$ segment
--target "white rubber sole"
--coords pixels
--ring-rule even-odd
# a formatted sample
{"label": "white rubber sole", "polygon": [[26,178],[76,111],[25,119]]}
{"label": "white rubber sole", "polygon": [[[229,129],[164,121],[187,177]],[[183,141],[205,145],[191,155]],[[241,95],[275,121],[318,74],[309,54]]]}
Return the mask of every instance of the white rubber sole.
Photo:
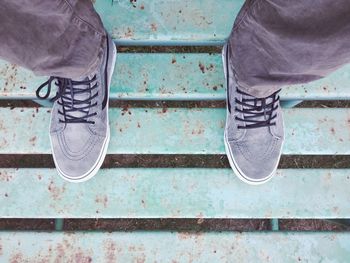
{"label": "white rubber sole", "polygon": [[[276,166],[273,172],[262,180],[255,180],[251,179],[244,174],[239,168],[239,167],[236,162],[231,151],[231,147],[230,146],[225,132],[224,133],[224,139],[225,151],[229,161],[231,167],[237,177],[242,181],[248,184],[253,185],[260,185],[265,183],[272,179],[275,175],[278,167],[279,159]],[[223,48],[222,53],[222,59],[225,77],[225,80],[227,80],[226,63],[226,50],[225,52],[226,44]],[[226,117],[225,130],[226,132],[227,122],[227,121],[229,117],[228,102],[228,98],[226,98],[226,110],[227,112]]]}
{"label": "white rubber sole", "polygon": [[[71,177],[63,173],[60,169],[57,163],[54,153],[54,151],[53,154],[52,153],[57,172],[60,176],[60,177],[69,182],[75,183],[79,183],[87,181],[96,175],[103,163],[106,155],[110,139],[109,113],[108,114],[109,104],[109,100],[108,98],[106,108],[107,106],[107,132],[102,149],[99,156],[97,160],[90,170],[86,173],[79,177]],[[116,57],[117,53],[116,47],[113,43],[113,48],[112,65],[110,73],[108,79],[108,97],[109,99],[110,88],[112,77],[114,70],[116,61]],[[51,148],[52,146],[52,142],[50,137]]]}

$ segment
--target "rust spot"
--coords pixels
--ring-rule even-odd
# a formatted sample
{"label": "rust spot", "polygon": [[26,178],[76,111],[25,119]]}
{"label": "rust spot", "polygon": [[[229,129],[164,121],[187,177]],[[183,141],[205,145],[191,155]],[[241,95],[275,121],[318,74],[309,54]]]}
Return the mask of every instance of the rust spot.
{"label": "rust spot", "polygon": [[24,261],[23,256],[23,254],[21,253],[17,253],[13,255],[10,259],[10,263],[20,263]]}
{"label": "rust spot", "polygon": [[175,58],[172,59],[172,64],[175,64],[177,62]]}
{"label": "rust spot", "polygon": [[30,138],[29,142],[34,146],[37,138],[35,135],[34,137]]}
{"label": "rust spot", "polygon": [[209,71],[212,71],[214,68],[214,66],[215,65],[211,64],[205,68]]}
{"label": "rust spot", "polygon": [[111,240],[106,240],[108,241],[104,242],[104,246],[106,262],[108,263],[112,263],[117,262],[116,251],[121,252],[122,249],[120,248],[117,249],[115,242],[114,242]]}
{"label": "rust spot", "polygon": [[136,8],[136,4],[137,0],[130,0],[130,2],[134,8]]}
{"label": "rust spot", "polygon": [[125,105],[122,109],[122,111],[121,115],[124,116],[127,112],[130,116],[132,114],[129,110],[129,105]]}
{"label": "rust spot", "polygon": [[105,194],[104,196],[96,196],[95,202],[99,204],[103,204],[104,208],[106,208],[108,203],[108,198]]}
{"label": "rust spot", "polygon": [[[90,254],[91,252],[85,251],[87,252],[83,251],[80,247],[73,246],[75,245],[71,243],[67,240],[63,240],[63,243],[61,243],[57,244],[55,249],[56,255],[55,262],[73,262],[86,263],[90,263],[92,262],[92,258]],[[49,252],[48,259],[48,260],[43,262],[48,262],[50,258],[50,255],[52,255],[52,252]]]}
{"label": "rust spot", "polygon": [[13,177],[6,172],[0,172],[0,179],[1,181],[5,181],[9,182],[12,178]]}
{"label": "rust spot", "polygon": [[200,61],[199,63],[199,67],[203,74],[204,72],[205,74],[205,67]]}
{"label": "rust spot", "polygon": [[81,251],[80,251],[76,253],[75,252],[74,259],[73,261],[75,262],[84,263],[88,263],[92,262],[92,258],[89,256],[83,255],[85,254]]}
{"label": "rust spot", "polygon": [[153,32],[157,31],[157,25],[154,23],[152,23],[151,26],[152,31],[155,31]]}
{"label": "rust spot", "polygon": [[205,131],[204,127],[200,127],[197,129],[193,129],[192,131],[192,135],[200,135],[204,133]]}
{"label": "rust spot", "polygon": [[64,248],[62,244],[58,243],[60,244],[57,244],[56,249],[58,258],[63,258],[65,254],[64,252]]}
{"label": "rust spot", "polygon": [[162,109],[162,113],[166,113],[168,109],[165,105]]}
{"label": "rust spot", "polygon": [[146,259],[144,252],[142,255],[136,258],[136,262],[139,263],[145,263]]}
{"label": "rust spot", "polygon": [[139,122],[137,124],[138,129],[139,128],[141,128],[141,126]]}
{"label": "rust spot", "polygon": [[61,198],[61,196],[65,191],[66,190],[64,186],[63,187],[59,187],[55,185],[53,181],[51,181],[48,187],[48,191],[50,192],[53,199],[56,200],[60,200]]}
{"label": "rust spot", "polygon": [[141,5],[140,8],[142,10],[144,10],[145,9],[144,5]]}
{"label": "rust spot", "polygon": [[129,252],[134,251],[144,251],[144,247],[142,246],[137,246],[133,245],[128,247],[128,251],[131,251]]}
{"label": "rust spot", "polygon": [[335,135],[335,129],[332,127],[330,130],[333,135]]}
{"label": "rust spot", "polygon": [[201,236],[203,234],[199,233],[195,233],[184,232],[180,233],[179,232],[178,236],[180,240],[184,240],[193,238],[194,237],[196,238]]}
{"label": "rust spot", "polygon": [[216,87],[215,85],[213,88],[214,91],[217,91],[218,89],[217,85]]}
{"label": "rust spot", "polygon": [[83,252],[80,251],[76,253],[75,256],[75,261],[73,262],[86,263],[90,263],[92,262],[92,258],[89,256],[84,255]]}
{"label": "rust spot", "polygon": [[129,105],[125,105],[124,107],[123,105],[122,112],[127,112],[129,107]]}
{"label": "rust spot", "polygon": [[126,38],[132,38],[134,35],[134,33],[132,29],[128,27],[127,29],[127,33],[126,31],[124,35]]}

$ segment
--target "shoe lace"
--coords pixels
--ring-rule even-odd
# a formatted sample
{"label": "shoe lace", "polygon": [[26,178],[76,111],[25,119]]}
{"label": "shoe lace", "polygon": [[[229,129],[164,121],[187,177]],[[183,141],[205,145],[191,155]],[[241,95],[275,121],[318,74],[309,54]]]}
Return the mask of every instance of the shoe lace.
{"label": "shoe lace", "polygon": [[[243,118],[236,116],[235,119],[239,121],[245,122],[245,126],[238,125],[238,129],[251,129],[263,127],[267,127],[276,125],[276,122],[272,121],[277,117],[277,113],[275,113],[279,106],[278,102],[279,100],[279,94],[280,90],[267,97],[263,98],[244,98],[240,101],[239,99],[235,98],[236,106],[235,110],[243,114]],[[239,90],[236,91],[241,95],[253,97]],[[238,105],[242,105],[242,109],[238,109]],[[271,102],[267,103],[270,98]],[[263,119],[260,117],[264,117]]]}
{"label": "shoe lace", "polygon": [[[46,99],[50,96],[52,83],[55,80],[55,84],[58,88],[56,95],[49,101],[54,102],[58,99],[58,103],[61,107],[58,111],[59,115],[63,116],[63,119],[59,119],[59,122],[64,123],[84,123],[95,124],[95,122],[87,119],[93,116],[97,115],[97,112],[90,112],[90,109],[97,106],[97,102],[93,103],[92,102],[93,99],[98,96],[98,92],[92,95],[93,91],[98,87],[97,83],[90,85],[96,80],[96,76],[89,80],[77,81],[65,78],[55,77],[51,76],[47,81],[40,85],[36,91],[36,96],[40,99]],[[84,94],[88,94],[88,98],[84,99],[79,99],[75,98],[75,95]],[[44,95],[40,95],[41,91],[46,87],[47,87],[46,93]],[[84,88],[77,88],[82,85],[84,85]],[[87,84],[90,87],[86,87]]]}

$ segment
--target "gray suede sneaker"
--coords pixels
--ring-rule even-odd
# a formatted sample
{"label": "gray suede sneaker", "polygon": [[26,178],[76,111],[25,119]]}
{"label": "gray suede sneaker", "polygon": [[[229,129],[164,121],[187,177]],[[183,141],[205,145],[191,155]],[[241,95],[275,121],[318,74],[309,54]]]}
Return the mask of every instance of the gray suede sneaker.
{"label": "gray suede sneaker", "polygon": [[265,98],[256,98],[240,90],[237,84],[233,68],[230,62],[229,49],[227,45],[223,48],[223,62],[225,75],[227,82],[227,116],[224,137],[225,148],[231,167],[238,177],[246,183],[255,185],[265,183],[275,175],[280,158],[284,137],[283,118],[279,100],[278,91]]}
{"label": "gray suede sneaker", "polygon": [[[58,173],[66,180],[73,182],[82,182],[91,178],[97,173],[103,162],[107,151],[110,136],[108,113],[109,90],[116,58],[116,48],[111,38],[108,36],[106,40],[105,50],[101,65],[97,72],[89,76],[85,76],[78,80],[74,80],[56,77],[52,77],[38,88],[37,93],[38,97],[44,99],[49,97],[53,80],[58,87],[58,91],[55,97],[51,99],[54,103],[51,115],[50,135],[52,152],[54,160]],[[40,91],[46,86],[48,87],[46,95],[40,97]]]}

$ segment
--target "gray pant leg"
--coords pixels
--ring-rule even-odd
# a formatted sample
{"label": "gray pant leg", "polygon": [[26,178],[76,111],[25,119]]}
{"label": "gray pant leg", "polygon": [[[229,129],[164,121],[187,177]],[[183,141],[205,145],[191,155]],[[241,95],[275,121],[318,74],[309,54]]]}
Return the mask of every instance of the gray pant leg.
{"label": "gray pant leg", "polygon": [[249,94],[259,97],[266,97],[286,85],[304,83],[321,78],[325,76],[350,61],[350,0],[247,0],[245,4],[237,18],[228,43],[232,53],[232,62],[240,88]]}
{"label": "gray pant leg", "polygon": [[100,63],[102,52],[102,44],[105,37],[105,32],[100,18],[93,8],[91,0],[1,0],[0,9],[0,58],[19,65],[29,69],[38,75],[42,75],[55,76],[69,78],[76,78],[87,75],[95,70]]}

